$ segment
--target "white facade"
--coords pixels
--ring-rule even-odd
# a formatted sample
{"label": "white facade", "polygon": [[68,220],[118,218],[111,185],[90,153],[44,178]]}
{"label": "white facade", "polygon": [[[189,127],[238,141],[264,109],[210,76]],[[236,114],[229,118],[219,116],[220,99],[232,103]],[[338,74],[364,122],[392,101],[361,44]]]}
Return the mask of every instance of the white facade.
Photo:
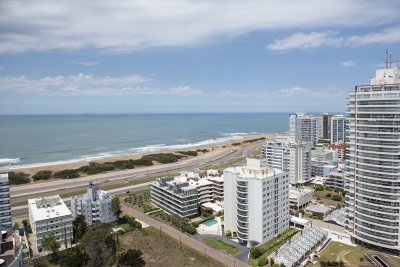
{"label": "white facade", "polygon": [[151,192],[151,199],[153,203],[167,212],[171,214],[175,214],[181,217],[195,217],[198,213],[198,191],[196,187],[188,183],[190,182],[179,180],[174,177],[170,176],[171,177],[160,177],[155,180],[150,186]]}
{"label": "white facade", "polygon": [[348,192],[346,200],[347,217],[346,222],[346,227],[355,242],[371,245],[398,253],[400,252],[400,229],[399,225],[400,211],[400,163],[399,159],[400,147],[400,69],[397,67],[378,70],[370,85],[360,85],[347,97],[347,116],[349,120],[349,138],[348,157],[346,161],[346,171],[345,188]]}
{"label": "white facade", "polygon": [[29,215],[30,223],[34,237],[35,244],[37,247],[41,247],[41,241],[43,237],[52,234],[56,237],[57,241],[62,245],[66,239],[68,244],[71,244],[72,234],[73,236],[72,221],[73,221],[72,214],[61,198],[57,195],[33,199],[28,199]]}
{"label": "white facade", "polygon": [[101,223],[107,223],[115,221],[118,219],[114,211],[113,213],[111,206],[112,199],[107,192],[100,190],[96,184],[90,183],[87,190],[87,194],[72,197],[71,202],[71,210],[73,218],[75,218],[79,215],[84,215],[87,223],[89,225]]}
{"label": "white facade", "polygon": [[213,197],[215,201],[223,201],[224,192],[223,183],[224,185],[224,180],[223,175],[221,175],[218,171],[214,170],[208,170],[206,179],[212,183],[213,193],[214,196]]}
{"label": "white facade", "polygon": [[325,183],[328,187],[336,189],[344,189],[344,180],[345,174],[344,170],[343,170],[339,168],[334,168],[333,170],[332,168],[328,176]]}
{"label": "white facade", "polygon": [[299,209],[303,208],[305,205],[312,201],[313,197],[314,189],[307,187],[290,187],[289,194],[289,200],[290,208]]}
{"label": "white facade", "polygon": [[348,121],[347,120],[343,115],[333,115],[331,119],[330,141],[332,144],[338,142],[345,142],[346,140],[346,133],[347,133],[346,129],[348,125]]}
{"label": "white facade", "polygon": [[0,173],[0,230],[4,230],[9,231],[12,229],[11,208],[10,199],[9,184],[8,173]]}
{"label": "white facade", "polygon": [[298,113],[289,115],[289,134],[291,141],[296,142],[302,141],[303,142],[309,142],[313,146],[318,142],[320,133],[319,128],[319,118],[308,114],[302,113]]}
{"label": "white facade", "polygon": [[272,140],[267,141],[261,148],[262,154],[267,160],[267,162],[270,167],[280,169],[289,173],[290,183],[293,184],[301,184],[305,183],[311,179],[311,149],[309,143],[303,142],[297,142],[295,143],[291,142],[286,138],[277,138]]}
{"label": "white facade", "polygon": [[268,168],[266,160],[248,159],[246,165],[228,168],[224,170],[224,215],[225,231],[231,231],[233,235],[238,237],[239,242],[248,246],[266,242],[289,227],[289,178],[287,173],[279,169]]}

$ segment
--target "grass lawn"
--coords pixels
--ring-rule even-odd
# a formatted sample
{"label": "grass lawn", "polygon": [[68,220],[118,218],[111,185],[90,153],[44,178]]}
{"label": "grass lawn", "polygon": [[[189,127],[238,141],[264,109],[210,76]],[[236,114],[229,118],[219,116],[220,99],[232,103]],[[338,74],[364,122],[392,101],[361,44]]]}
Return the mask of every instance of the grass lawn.
{"label": "grass lawn", "polygon": [[267,242],[260,245],[258,246],[261,247],[265,250],[265,253],[260,257],[256,259],[249,259],[249,263],[254,266],[258,266],[258,259],[262,257],[267,257],[277,250],[283,245],[292,237],[298,232],[298,230],[293,228],[290,228],[283,232],[283,233]]}
{"label": "grass lawn", "polygon": [[[364,247],[358,246],[355,247],[333,241],[328,244],[328,246],[320,253],[320,257],[319,261],[342,261],[346,264],[356,264],[360,263],[360,259],[362,258],[364,263],[368,262],[366,258],[364,257],[364,253],[372,250]],[[396,257],[390,255],[384,254],[387,260],[396,266],[400,266],[400,258]],[[319,262],[311,266],[321,267]]]}
{"label": "grass lawn", "polygon": [[137,231],[131,231],[120,236],[120,240],[126,247],[140,249],[143,253],[143,258],[146,263],[146,267],[173,266],[200,267],[206,266],[215,267],[222,267],[226,265],[214,260],[203,254],[190,248],[183,244],[180,245],[179,241],[163,233],[161,233],[155,228],[150,227]]}
{"label": "grass lawn", "polygon": [[236,247],[221,240],[215,238],[209,237],[203,239],[203,242],[212,247],[218,249],[223,250],[227,252],[232,255],[238,253],[240,250]]}

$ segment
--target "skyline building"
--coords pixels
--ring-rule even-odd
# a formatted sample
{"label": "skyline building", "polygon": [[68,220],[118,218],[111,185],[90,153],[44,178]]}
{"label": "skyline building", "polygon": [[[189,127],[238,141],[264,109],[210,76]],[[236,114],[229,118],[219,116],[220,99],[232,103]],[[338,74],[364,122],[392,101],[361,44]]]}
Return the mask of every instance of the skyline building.
{"label": "skyline building", "polygon": [[249,246],[267,242],[275,236],[281,233],[289,227],[289,177],[288,173],[281,170],[268,167],[266,159],[261,160],[248,158],[244,166],[231,167],[224,170],[224,220],[225,232],[231,232],[232,236],[237,237],[241,244]]}
{"label": "skyline building", "polygon": [[399,227],[400,209],[400,195],[399,191],[400,179],[400,164],[399,160],[400,148],[400,72],[399,65],[386,64],[385,68],[377,70],[369,85],[357,85],[347,98],[347,116],[349,120],[349,138],[348,157],[346,161],[345,188],[348,192],[346,196],[346,228],[352,237],[354,242],[393,252],[399,255],[400,249],[399,245],[400,239]]}
{"label": "skyline building", "polygon": [[9,182],[8,173],[0,173],[0,230],[4,230],[9,231],[13,228],[12,227],[11,208],[10,199]]}
{"label": "skyline building", "polygon": [[328,113],[321,113],[319,116],[319,139],[330,139],[331,137],[331,121],[332,115]]}
{"label": "skyline building", "polygon": [[330,139],[329,137],[331,144],[333,144],[339,142],[346,142],[347,132],[346,130],[348,126],[348,121],[345,116],[337,114],[331,117],[331,121],[330,126],[331,126],[330,135]]}
{"label": "skyline building", "polygon": [[303,184],[311,179],[311,148],[309,142],[290,142],[290,139],[286,138],[277,138],[267,141],[261,148],[262,154],[267,160],[268,165],[273,168],[281,169],[289,174],[289,180],[291,185]]}
{"label": "skyline building", "polygon": [[312,147],[318,142],[319,138],[319,118],[309,114],[301,113],[297,113],[289,115],[289,136],[292,142],[309,142]]}

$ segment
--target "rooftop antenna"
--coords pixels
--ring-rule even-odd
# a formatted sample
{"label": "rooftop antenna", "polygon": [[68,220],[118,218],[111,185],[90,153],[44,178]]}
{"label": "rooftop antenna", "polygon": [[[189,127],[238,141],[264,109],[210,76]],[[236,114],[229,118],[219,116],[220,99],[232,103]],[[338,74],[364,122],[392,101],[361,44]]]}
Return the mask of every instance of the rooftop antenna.
{"label": "rooftop antenna", "polygon": [[393,52],[389,51],[389,68],[393,67],[392,66],[392,53]]}
{"label": "rooftop antenna", "polygon": [[385,68],[388,68],[388,50],[386,50],[385,63]]}

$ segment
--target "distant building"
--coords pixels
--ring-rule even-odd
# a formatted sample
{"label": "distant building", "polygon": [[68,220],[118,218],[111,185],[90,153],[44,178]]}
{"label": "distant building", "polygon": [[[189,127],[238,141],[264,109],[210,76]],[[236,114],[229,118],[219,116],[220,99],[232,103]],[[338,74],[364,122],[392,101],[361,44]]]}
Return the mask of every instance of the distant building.
{"label": "distant building", "polygon": [[319,136],[319,121],[318,117],[303,113],[297,113],[289,115],[289,136],[292,142],[298,142],[300,141],[305,142],[309,142],[313,146],[318,142]]}
{"label": "distant building", "polygon": [[336,166],[329,163],[331,162],[328,161],[312,160],[311,163],[311,173],[312,177],[328,177],[332,169],[336,168]]}
{"label": "distant building", "polygon": [[223,201],[224,191],[223,187],[224,183],[224,180],[223,175],[221,175],[218,171],[214,170],[208,170],[207,173],[206,179],[212,183],[213,193],[214,197],[214,201]]}
{"label": "distant building", "polygon": [[324,139],[326,140],[331,138],[331,121],[332,115],[328,113],[323,113],[319,115],[319,139]]}
{"label": "distant building", "polygon": [[311,179],[311,151],[310,144],[305,142],[292,142],[287,138],[278,138],[271,140],[267,141],[261,148],[262,154],[267,160],[268,165],[272,168],[277,168],[289,173],[290,183],[295,185],[296,184],[301,184],[305,183]]}
{"label": "distant building", "polygon": [[301,209],[305,207],[308,203],[312,201],[313,197],[314,189],[307,187],[295,187],[291,186],[289,190],[289,200],[290,208],[295,209]]}
{"label": "distant building", "polygon": [[87,223],[90,225],[101,223],[107,223],[115,221],[118,219],[114,211],[113,213],[111,206],[112,197],[110,197],[106,191],[100,190],[98,186],[92,183],[90,183],[87,190],[87,194],[72,197],[71,202],[71,207],[72,217],[75,218],[79,215],[84,215]]}
{"label": "distant building", "polygon": [[346,132],[348,125],[348,120],[342,115],[333,115],[331,119],[330,141],[332,144],[338,142],[346,142],[347,138]]}
{"label": "distant building", "polygon": [[224,170],[224,215],[225,231],[231,231],[232,235],[238,238],[239,243],[250,246],[252,245],[266,242],[289,227],[289,178],[288,173],[281,170],[268,167],[266,160],[248,159],[246,165],[228,168]]}
{"label": "distant building", "polygon": [[0,229],[2,229],[6,231],[10,231],[12,229],[11,208],[10,199],[9,184],[8,173],[0,173]]}
{"label": "distant building", "polygon": [[325,182],[325,185],[328,187],[336,189],[344,189],[344,184],[345,174],[344,170],[343,170],[339,168],[332,168]]}
{"label": "distant building", "polygon": [[330,148],[336,152],[337,158],[340,161],[344,161],[346,158],[347,147],[349,146],[348,144],[341,142],[337,142],[335,143],[330,145]]}
{"label": "distant building", "polygon": [[195,186],[191,185],[187,181],[183,181],[171,176],[166,177],[160,177],[155,180],[150,186],[151,192],[151,199],[155,205],[156,205],[169,213],[177,215],[181,217],[195,217],[198,213],[198,191]]}
{"label": "distant building", "polygon": [[43,237],[52,234],[54,235],[58,243],[63,245],[66,240],[70,246],[73,233],[72,226],[72,220],[73,222],[72,214],[61,198],[57,195],[33,199],[28,199],[29,217],[30,223],[34,237],[35,245],[40,249]]}

